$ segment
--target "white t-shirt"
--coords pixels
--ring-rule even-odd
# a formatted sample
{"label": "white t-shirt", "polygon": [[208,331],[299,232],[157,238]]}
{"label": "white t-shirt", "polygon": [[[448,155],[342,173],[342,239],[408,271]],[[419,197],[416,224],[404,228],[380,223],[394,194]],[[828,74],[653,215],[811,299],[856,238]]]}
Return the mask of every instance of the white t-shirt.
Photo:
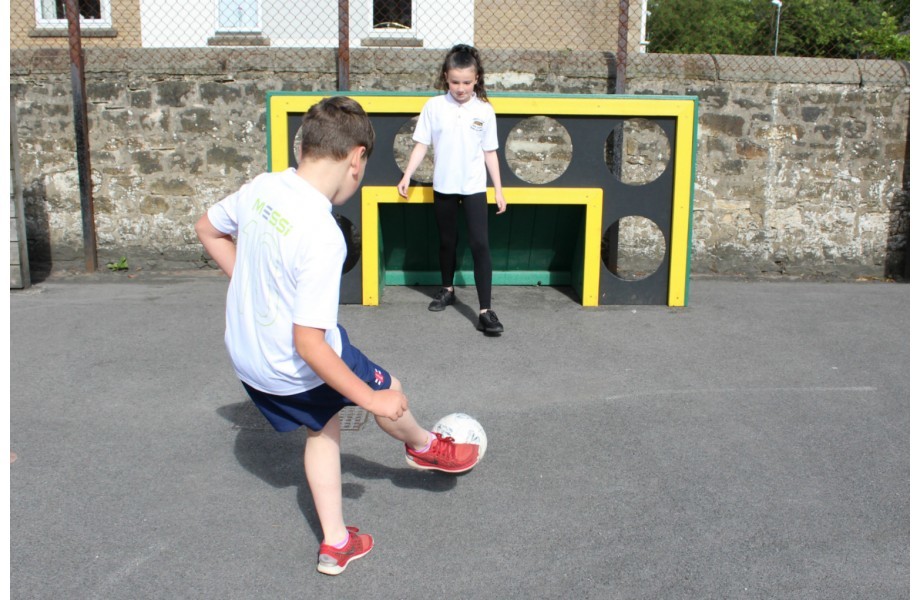
{"label": "white t-shirt", "polygon": [[486,171],[483,152],[497,150],[498,144],[495,112],[491,105],[474,96],[461,105],[448,93],[428,99],[419,117],[413,137],[414,141],[431,146],[434,152],[434,164],[433,187],[438,192],[450,194],[474,194],[486,191]]}
{"label": "white t-shirt", "polygon": [[290,395],[317,387],[323,382],[301,358],[294,347],[293,324],[324,329],[327,343],[341,356],[341,336],[337,326],[337,316],[342,268],[347,252],[343,235],[333,215],[331,202],[292,169],[283,172],[262,174],[208,210],[208,219],[217,230],[236,237],[236,261],[227,296],[225,342],[238,377],[256,389],[278,395]]}

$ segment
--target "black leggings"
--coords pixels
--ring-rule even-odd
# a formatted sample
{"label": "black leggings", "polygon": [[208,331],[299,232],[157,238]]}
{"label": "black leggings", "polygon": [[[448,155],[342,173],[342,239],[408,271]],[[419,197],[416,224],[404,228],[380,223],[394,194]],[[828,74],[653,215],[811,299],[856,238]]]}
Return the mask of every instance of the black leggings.
{"label": "black leggings", "polygon": [[434,210],[440,238],[439,258],[443,287],[452,287],[457,264],[458,225],[459,205],[463,205],[468,227],[468,236],[473,259],[475,281],[481,311],[491,307],[492,265],[489,246],[488,225],[488,206],[485,192],[471,195],[453,194],[444,194],[434,191]]}

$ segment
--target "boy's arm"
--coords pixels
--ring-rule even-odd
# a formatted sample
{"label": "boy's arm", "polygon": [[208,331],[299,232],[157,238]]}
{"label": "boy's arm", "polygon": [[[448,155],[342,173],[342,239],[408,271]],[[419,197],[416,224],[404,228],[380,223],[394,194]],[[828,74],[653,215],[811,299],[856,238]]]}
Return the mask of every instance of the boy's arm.
{"label": "boy's arm", "polygon": [[498,207],[497,214],[505,213],[506,207],[506,202],[503,195],[498,156],[495,150],[484,151],[484,158],[486,167],[489,174],[495,191],[496,203]]}
{"label": "boy's arm", "polygon": [[403,176],[397,186],[399,194],[403,197],[407,197],[409,184],[412,176],[415,172],[427,153],[428,145],[417,142],[410,154],[409,160]]}
{"label": "boy's arm", "polygon": [[234,269],[236,257],[236,246],[231,236],[220,231],[214,227],[205,213],[194,226],[199,239],[207,252],[227,276],[231,277]]}
{"label": "boy's arm", "polygon": [[403,393],[392,389],[375,391],[356,376],[326,342],[324,330],[295,324],[293,330],[295,349],[301,357],[324,382],[357,405],[377,416],[388,418],[395,421],[405,413],[408,407],[407,399]]}

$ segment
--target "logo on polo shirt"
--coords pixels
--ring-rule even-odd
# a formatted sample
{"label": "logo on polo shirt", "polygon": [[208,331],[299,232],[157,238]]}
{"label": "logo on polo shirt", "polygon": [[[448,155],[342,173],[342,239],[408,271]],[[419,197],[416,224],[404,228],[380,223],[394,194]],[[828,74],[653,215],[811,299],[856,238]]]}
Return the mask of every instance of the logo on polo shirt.
{"label": "logo on polo shirt", "polygon": [[292,230],[292,223],[271,206],[261,199],[256,198],[253,205],[253,210],[257,213],[274,229],[283,236],[287,236]]}
{"label": "logo on polo shirt", "polygon": [[377,369],[375,369],[374,378],[375,382],[378,387],[384,384],[384,377],[381,372]]}
{"label": "logo on polo shirt", "polygon": [[484,121],[480,118],[474,118],[471,123],[471,129],[478,131],[482,131],[484,126]]}

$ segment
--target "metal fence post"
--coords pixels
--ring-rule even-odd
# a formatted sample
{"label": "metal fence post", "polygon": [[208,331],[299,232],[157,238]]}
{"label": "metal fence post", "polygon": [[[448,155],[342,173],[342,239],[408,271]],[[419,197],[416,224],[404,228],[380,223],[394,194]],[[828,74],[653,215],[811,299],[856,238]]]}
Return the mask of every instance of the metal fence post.
{"label": "metal fence post", "polygon": [[11,236],[10,255],[11,259],[10,280],[10,288],[28,288],[31,284],[30,267],[29,263],[25,213],[22,190],[22,177],[19,157],[18,126],[16,111],[16,100],[11,94],[10,103],[10,133],[11,151],[10,156],[11,170]]}
{"label": "metal fence post", "polygon": [[338,87],[338,91],[348,91],[350,87],[349,77],[350,71],[349,28],[349,4],[348,0],[339,0],[339,42],[337,55]]}
{"label": "metal fence post", "polygon": [[80,27],[80,15],[76,0],[66,0],[71,67],[71,75],[77,160],[81,205],[85,266],[87,272],[94,272],[98,267],[92,186],[88,123],[86,109],[85,78]]}
{"label": "metal fence post", "polygon": [[616,71],[615,94],[625,94],[625,89],[627,64],[628,54],[629,12],[629,0],[619,0],[618,31],[616,62]]}

